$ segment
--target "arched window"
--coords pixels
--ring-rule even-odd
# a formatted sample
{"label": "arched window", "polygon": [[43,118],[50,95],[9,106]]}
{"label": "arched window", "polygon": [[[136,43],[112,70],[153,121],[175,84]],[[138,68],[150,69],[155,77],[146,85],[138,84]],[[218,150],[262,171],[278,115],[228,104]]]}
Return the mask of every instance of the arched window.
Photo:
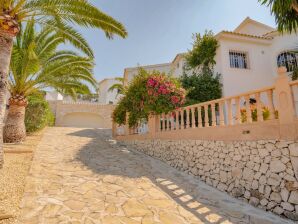
{"label": "arched window", "polygon": [[298,66],[297,61],[297,54],[290,52],[284,52],[280,54],[279,54],[277,58],[277,63],[278,67],[282,67],[282,66],[286,67],[288,72],[292,72]]}

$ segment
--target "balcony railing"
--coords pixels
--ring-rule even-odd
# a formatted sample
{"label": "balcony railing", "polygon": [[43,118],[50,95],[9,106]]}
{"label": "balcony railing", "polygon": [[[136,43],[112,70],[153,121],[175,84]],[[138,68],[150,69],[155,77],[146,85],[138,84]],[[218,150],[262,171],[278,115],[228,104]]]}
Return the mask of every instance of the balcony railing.
{"label": "balcony railing", "polygon": [[[279,68],[279,75],[274,85],[269,87],[264,88],[244,93],[239,95],[188,106],[169,112],[171,113],[150,116],[148,124],[144,123],[132,129],[122,125],[122,131],[120,135],[116,124],[113,125],[114,132],[114,136],[118,138],[121,134],[121,139],[150,139],[154,138],[161,139],[192,139],[215,140],[249,140],[272,139],[283,139],[292,140],[298,138],[298,81],[289,81],[285,68]],[[139,127],[147,125],[146,131]]]}

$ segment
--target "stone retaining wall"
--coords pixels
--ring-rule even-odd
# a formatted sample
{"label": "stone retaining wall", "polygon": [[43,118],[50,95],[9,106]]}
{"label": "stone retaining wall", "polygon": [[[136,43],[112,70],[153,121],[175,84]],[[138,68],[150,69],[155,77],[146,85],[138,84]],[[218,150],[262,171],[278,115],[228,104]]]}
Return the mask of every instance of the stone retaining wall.
{"label": "stone retaining wall", "polygon": [[253,205],[261,208],[289,218],[294,220],[298,220],[298,184],[297,180],[298,154],[298,143],[282,141],[268,141],[242,142],[235,142],[227,143],[220,141],[206,141],[192,140],[182,141],[160,140],[146,140],[142,141],[125,142],[139,151],[163,161],[175,168],[198,177],[210,185],[228,193],[237,198],[241,198]]}

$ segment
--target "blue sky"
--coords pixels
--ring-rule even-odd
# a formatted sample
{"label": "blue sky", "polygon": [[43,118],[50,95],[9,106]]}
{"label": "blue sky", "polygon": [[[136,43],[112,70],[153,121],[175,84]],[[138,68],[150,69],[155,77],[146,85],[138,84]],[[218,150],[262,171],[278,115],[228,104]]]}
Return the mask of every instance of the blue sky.
{"label": "blue sky", "polygon": [[142,65],[164,63],[172,61],[177,53],[186,52],[191,46],[192,38],[192,34],[198,32],[203,33],[206,29],[211,30],[216,33],[222,30],[232,30],[240,24],[247,16],[271,26],[275,26],[274,18],[270,14],[269,8],[260,5],[257,0],[151,0],[91,0],[91,2],[105,12],[121,22],[126,26],[128,33],[128,39],[115,38],[112,40],[107,40],[102,32],[98,31],[81,29],[84,35],[95,52],[96,61],[95,74],[98,80],[110,77],[122,76],[124,68]]}

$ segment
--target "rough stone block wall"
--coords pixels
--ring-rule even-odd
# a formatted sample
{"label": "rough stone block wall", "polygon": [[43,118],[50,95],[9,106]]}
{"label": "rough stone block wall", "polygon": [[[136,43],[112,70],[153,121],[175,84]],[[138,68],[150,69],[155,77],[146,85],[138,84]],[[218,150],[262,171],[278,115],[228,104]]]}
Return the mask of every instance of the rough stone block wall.
{"label": "rough stone block wall", "polygon": [[298,143],[282,141],[275,141],[235,142],[227,143],[220,141],[206,141],[190,140],[186,141],[146,140],[142,141],[125,142],[137,150],[148,155],[159,159],[177,169],[198,177],[210,185],[228,193],[233,196],[246,201],[252,205],[277,214],[294,220],[298,220],[298,185],[297,178],[293,167],[297,167],[298,151]]}

